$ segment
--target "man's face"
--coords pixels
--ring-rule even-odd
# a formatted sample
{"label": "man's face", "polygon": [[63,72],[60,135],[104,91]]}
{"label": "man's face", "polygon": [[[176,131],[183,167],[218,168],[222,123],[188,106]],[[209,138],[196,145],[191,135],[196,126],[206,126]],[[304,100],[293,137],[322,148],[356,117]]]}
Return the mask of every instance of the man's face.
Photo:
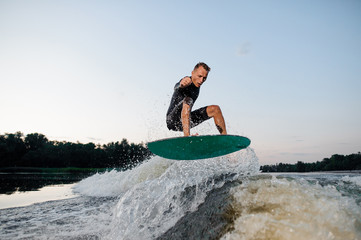
{"label": "man's face", "polygon": [[202,66],[192,71],[192,80],[193,84],[197,87],[199,87],[206,81],[208,73]]}

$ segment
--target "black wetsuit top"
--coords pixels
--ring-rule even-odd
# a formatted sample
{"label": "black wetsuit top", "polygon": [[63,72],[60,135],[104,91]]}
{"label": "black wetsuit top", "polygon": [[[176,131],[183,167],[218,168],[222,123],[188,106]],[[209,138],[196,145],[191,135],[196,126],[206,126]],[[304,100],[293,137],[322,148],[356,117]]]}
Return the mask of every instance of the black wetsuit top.
{"label": "black wetsuit top", "polygon": [[[167,112],[167,127],[171,130],[182,131],[181,113],[183,108],[183,102],[185,101],[192,108],[199,95],[200,88],[195,86],[192,82],[189,86],[182,88],[180,86],[180,81],[175,85],[173,94],[170,105]],[[209,119],[209,118],[206,112],[206,107],[197,110],[191,113],[190,120],[190,127],[194,127],[205,120]]]}

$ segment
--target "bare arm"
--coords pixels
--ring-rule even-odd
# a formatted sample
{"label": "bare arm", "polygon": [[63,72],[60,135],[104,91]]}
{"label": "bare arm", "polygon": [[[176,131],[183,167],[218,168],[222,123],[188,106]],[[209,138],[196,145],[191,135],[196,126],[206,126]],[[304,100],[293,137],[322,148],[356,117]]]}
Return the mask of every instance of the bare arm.
{"label": "bare arm", "polygon": [[189,136],[190,134],[190,113],[191,109],[190,105],[188,105],[184,100],[181,116],[182,124],[183,128],[184,136]]}

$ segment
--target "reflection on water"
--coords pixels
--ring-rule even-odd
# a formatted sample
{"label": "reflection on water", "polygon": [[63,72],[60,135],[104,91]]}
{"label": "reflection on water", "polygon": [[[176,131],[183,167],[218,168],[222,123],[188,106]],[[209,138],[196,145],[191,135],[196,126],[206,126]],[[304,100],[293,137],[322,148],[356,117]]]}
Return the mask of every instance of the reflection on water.
{"label": "reflection on water", "polygon": [[15,174],[0,174],[0,209],[15,207],[26,206],[34,203],[38,203],[53,200],[57,200],[71,198],[75,196],[72,192],[71,188],[73,184],[88,176],[91,173],[83,173],[79,174],[69,173],[17,173]]}
{"label": "reflection on water", "polygon": [[72,187],[75,184],[66,184],[62,185],[54,185],[43,187],[36,191],[20,192],[16,192],[12,194],[0,194],[0,209],[27,206],[32,204],[55,200],[59,200],[71,198],[76,196],[72,191]]}
{"label": "reflection on water", "polygon": [[45,186],[50,185],[69,184],[77,182],[86,177],[90,174],[78,174],[56,173],[43,173],[45,174],[39,173],[18,173],[16,174],[0,174],[0,194],[11,194],[18,191],[22,192],[31,191],[35,191]]}

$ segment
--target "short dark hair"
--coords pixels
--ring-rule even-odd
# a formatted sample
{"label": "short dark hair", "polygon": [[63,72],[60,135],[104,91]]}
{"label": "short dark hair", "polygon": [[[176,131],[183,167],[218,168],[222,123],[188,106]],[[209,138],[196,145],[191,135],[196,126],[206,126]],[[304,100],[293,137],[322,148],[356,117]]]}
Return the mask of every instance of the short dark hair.
{"label": "short dark hair", "polygon": [[198,62],[194,68],[194,70],[199,69],[197,68],[202,67],[208,72],[210,72],[211,68],[205,63],[203,62],[199,62],[199,64]]}

